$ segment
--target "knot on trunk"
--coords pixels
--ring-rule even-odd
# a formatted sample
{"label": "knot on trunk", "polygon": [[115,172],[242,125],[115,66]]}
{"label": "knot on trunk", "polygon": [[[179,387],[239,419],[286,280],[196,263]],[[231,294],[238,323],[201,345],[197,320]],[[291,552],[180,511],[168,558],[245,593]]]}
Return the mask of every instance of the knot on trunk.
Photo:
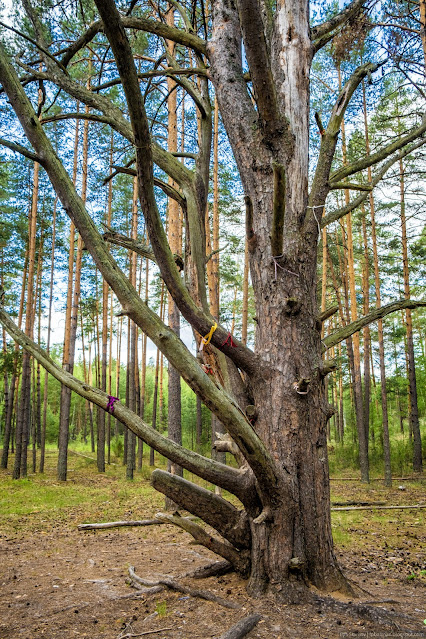
{"label": "knot on trunk", "polygon": [[293,390],[300,395],[304,395],[308,394],[310,381],[311,381],[310,378],[303,378],[293,383]]}
{"label": "knot on trunk", "polygon": [[325,377],[330,373],[334,371],[338,368],[337,362],[335,360],[331,359],[332,360],[326,360],[319,365],[318,370],[321,377]]}
{"label": "knot on trunk", "polygon": [[284,311],[288,316],[294,316],[300,313],[301,308],[302,304],[301,300],[298,299],[293,297],[290,297],[285,300]]}

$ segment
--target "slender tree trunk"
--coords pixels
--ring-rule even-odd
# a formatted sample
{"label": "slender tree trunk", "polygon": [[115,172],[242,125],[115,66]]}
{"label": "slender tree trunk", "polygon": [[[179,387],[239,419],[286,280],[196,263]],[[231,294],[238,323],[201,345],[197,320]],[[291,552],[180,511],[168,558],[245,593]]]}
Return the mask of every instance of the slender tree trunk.
{"label": "slender tree trunk", "polygon": [[[383,325],[382,318],[377,321],[378,333],[379,358],[381,385],[381,398],[382,414],[383,436],[383,444],[385,475],[385,481],[386,485],[390,486],[392,482],[391,465],[391,460],[388,413],[386,379],[385,356]],[[371,192],[369,197],[371,224],[371,232],[373,252],[374,275],[376,304],[377,309],[381,306],[381,290],[377,241],[377,233],[375,215],[375,202]],[[369,131],[367,117],[367,109],[364,83],[363,86],[363,97],[364,123],[367,155],[370,155]],[[368,179],[371,183],[372,176],[370,167],[368,167]]]}
{"label": "slender tree trunk", "polygon": [[[5,429],[2,455],[0,467],[7,468],[10,443],[12,443],[12,453],[14,448],[13,429],[13,420],[16,414],[16,409],[19,386],[20,375],[18,371],[18,362],[19,346],[15,342],[14,352],[13,372],[11,382],[10,400],[8,410],[6,417]],[[25,298],[25,293],[27,282],[28,260],[28,247],[25,254],[21,289],[20,302],[18,316],[18,326],[21,330]]]}
{"label": "slender tree trunk", "polygon": [[[68,270],[68,281],[67,296],[65,318],[65,326],[62,367],[69,372],[71,369],[70,358],[72,321],[73,303],[74,264],[75,250],[75,227],[71,221],[70,228]],[[59,419],[58,458],[57,474],[60,481],[66,481],[67,471],[67,459],[69,416],[71,397],[69,389],[62,385],[61,390],[60,413]],[[75,128],[73,170],[73,184],[75,185],[77,180],[79,135],[79,121],[77,118]],[[79,109],[79,105],[77,103],[77,113]]]}
{"label": "slender tree trunk", "polygon": [[[415,364],[412,318],[411,309],[406,309],[405,314],[407,342],[409,389],[410,422],[413,435],[413,468],[414,472],[422,472],[422,446],[419,421]],[[409,300],[410,294],[409,269],[408,257],[407,234],[405,207],[405,184],[404,167],[401,159],[399,163],[401,223],[404,290],[404,297]]]}
{"label": "slender tree trunk", "polygon": [[[371,389],[370,362],[370,330],[368,325],[363,330],[364,354],[363,352],[364,382],[364,423],[367,440],[369,439],[370,407]],[[362,228],[364,248],[364,257],[362,274],[363,308],[363,314],[368,315],[370,302],[369,291],[370,282],[369,281],[369,251],[366,226],[365,213],[364,207],[362,207]]]}
{"label": "slender tree trunk", "polygon": [[[181,401],[181,381],[179,372],[169,363],[168,370],[168,437],[173,441],[182,444]],[[169,92],[168,105],[168,150],[173,153],[178,151],[177,97],[176,84],[172,78],[168,78],[168,88]],[[168,238],[171,251],[175,254],[182,254],[182,242],[180,224],[180,213],[178,204],[174,199],[168,198]],[[179,337],[180,333],[180,313],[171,296],[168,294],[168,325]],[[183,474],[182,468],[168,460],[168,471],[179,476]],[[168,25],[174,26],[174,9],[170,4],[167,16]],[[173,510],[177,507],[172,500],[166,497],[165,502],[166,509]],[[175,47],[174,42],[168,41],[167,46],[170,54],[173,55]],[[169,183],[176,188],[176,184],[169,177]],[[160,401],[160,416],[162,415]]]}
{"label": "slender tree trunk", "polygon": [[[55,256],[56,228],[56,215],[58,198],[56,196],[53,208],[52,231],[52,244],[51,253],[50,276],[48,312],[47,340],[46,349],[48,354],[50,354],[50,348],[52,317],[53,295]],[[44,473],[46,433],[48,397],[48,388],[49,376],[46,369],[44,377],[43,408],[43,412],[41,434],[40,457],[40,462],[39,469],[40,473]]]}
{"label": "slender tree trunk", "polygon": [[[360,356],[360,348],[359,333],[355,332],[352,338],[353,350],[353,361],[354,365],[353,372],[353,386],[357,431],[358,435],[359,457],[361,476],[361,482],[369,483],[368,436],[366,426],[364,422],[364,410],[361,373]],[[352,322],[357,320],[358,316],[357,305],[355,277],[355,263],[351,212],[346,216],[347,244],[347,260],[350,300],[350,318]],[[342,121],[342,138],[343,164],[347,163],[346,139],[345,134],[344,121]],[[345,203],[349,204],[349,191],[345,188]]]}
{"label": "slender tree trunk", "polygon": [[[157,414],[158,392],[159,365],[160,357],[160,352],[158,348],[157,350],[155,370],[155,375],[152,410],[152,427],[155,431],[157,427]],[[160,307],[160,318],[163,317],[164,307],[163,309],[164,297],[164,283],[163,281],[161,286]],[[155,459],[154,457],[155,451],[151,446],[150,451],[150,457],[149,462],[150,466],[154,466]]]}
{"label": "slender tree trunk", "polygon": [[[27,451],[31,419],[31,359],[29,353],[24,350],[22,363],[21,386],[21,394],[17,419],[15,460],[13,474],[14,479],[27,476]],[[29,213],[28,228],[28,274],[26,304],[25,334],[32,339],[34,328],[34,290],[37,214],[37,208],[39,177],[39,164],[34,162],[33,184],[31,205]]]}

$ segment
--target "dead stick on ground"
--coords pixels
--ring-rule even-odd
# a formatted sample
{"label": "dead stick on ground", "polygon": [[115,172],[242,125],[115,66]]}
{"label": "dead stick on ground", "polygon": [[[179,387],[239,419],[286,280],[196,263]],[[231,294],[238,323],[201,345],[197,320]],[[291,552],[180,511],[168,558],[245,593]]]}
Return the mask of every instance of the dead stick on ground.
{"label": "dead stick on ground", "polygon": [[363,510],[379,510],[402,509],[417,509],[426,508],[426,504],[418,504],[414,505],[392,506],[362,506],[340,507],[335,507],[331,508],[331,511],[340,511]]}
{"label": "dead stick on ground", "polygon": [[236,609],[240,607],[238,604],[224,599],[208,591],[190,588],[179,583],[172,579],[167,579],[149,580],[139,577],[132,566],[129,566],[129,575],[131,580],[143,586],[149,587],[164,586],[173,590],[196,597],[211,601],[230,609]]}
{"label": "dead stick on ground", "polygon": [[167,628],[157,629],[158,630],[145,631],[141,633],[135,634],[127,634],[119,638],[122,639],[129,639],[131,638],[144,636],[146,635],[158,633],[170,630],[173,630],[173,627],[165,627]]}
{"label": "dead stick on ground", "polygon": [[99,523],[92,523],[82,524],[78,525],[78,530],[86,530],[105,529],[118,527],[131,526],[141,526],[158,525],[164,523],[159,520],[154,518],[155,519],[122,521]]}
{"label": "dead stick on ground", "polygon": [[257,624],[261,618],[261,614],[255,614],[244,618],[223,634],[221,635],[220,639],[241,639],[247,635]]}

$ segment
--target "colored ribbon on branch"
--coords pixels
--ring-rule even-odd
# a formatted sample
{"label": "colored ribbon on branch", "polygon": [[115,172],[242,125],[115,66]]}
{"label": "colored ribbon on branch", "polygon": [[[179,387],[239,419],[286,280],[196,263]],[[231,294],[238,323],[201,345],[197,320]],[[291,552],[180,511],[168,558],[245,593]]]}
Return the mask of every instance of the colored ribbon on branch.
{"label": "colored ribbon on branch", "polygon": [[201,338],[200,351],[202,351],[204,346],[208,345],[210,342],[212,338],[213,334],[217,328],[217,323],[215,322],[211,328],[208,334]]}
{"label": "colored ribbon on branch", "polygon": [[114,411],[114,404],[119,401],[119,398],[112,396],[108,395],[108,404],[106,408],[106,411],[112,414]]}
{"label": "colored ribbon on branch", "polygon": [[228,344],[229,341],[230,348],[231,347],[237,347],[237,345],[233,340],[231,332],[228,332],[228,334],[226,340],[223,342],[221,346],[224,346]]}

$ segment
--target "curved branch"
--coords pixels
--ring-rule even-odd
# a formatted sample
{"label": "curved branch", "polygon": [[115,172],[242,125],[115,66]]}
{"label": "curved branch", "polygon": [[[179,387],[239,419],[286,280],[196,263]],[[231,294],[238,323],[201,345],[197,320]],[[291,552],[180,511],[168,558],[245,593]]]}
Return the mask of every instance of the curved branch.
{"label": "curved branch", "polygon": [[368,314],[349,324],[343,327],[331,334],[325,337],[322,341],[325,350],[330,348],[341,342],[371,323],[380,319],[393,312],[403,309],[414,309],[420,307],[426,307],[426,301],[406,300],[399,300],[377,308]]}
{"label": "curved branch", "polygon": [[[185,198],[173,187],[169,184],[158,178],[154,177],[154,185],[162,189],[165,194],[169,197],[173,199],[185,210],[187,207],[187,203]],[[137,174],[136,170],[129,167],[122,167],[117,165],[113,165],[114,173],[103,181],[104,186],[111,178],[116,176],[119,173],[128,174],[126,175],[136,176]]]}
{"label": "curved branch", "polygon": [[48,50],[35,40],[29,36],[11,26],[4,23],[4,22],[0,21],[0,25],[16,34],[26,40],[32,44],[41,52],[53,61],[57,65],[59,66],[64,73],[68,74],[67,70],[61,62],[56,59],[54,55],[49,52]]}
{"label": "curved branch", "polygon": [[330,172],[342,121],[347,107],[351,99],[353,94],[362,81],[368,74],[372,73],[384,63],[377,64],[367,63],[360,66],[355,70],[341,91],[334,105],[327,127],[322,133],[320,150],[309,199],[308,214],[306,215],[305,228],[310,231],[316,233],[318,229],[320,215],[315,215],[315,208],[322,214],[320,207],[323,206],[330,189],[331,182],[337,182],[340,177],[333,174],[330,178]]}
{"label": "curved branch", "polygon": [[[146,423],[135,413],[123,404],[116,402],[114,406],[114,417],[130,429],[147,444],[172,461],[208,481],[220,486],[236,495],[241,500],[245,498],[248,476],[241,471],[204,457],[179,445],[165,437]],[[26,350],[52,375],[59,381],[76,393],[105,410],[109,403],[109,396],[104,392],[82,382],[56,364],[45,351],[29,338],[14,323],[6,312],[0,306],[0,322],[15,341]]]}
{"label": "curved branch", "polygon": [[[137,240],[135,240],[115,231],[115,230],[104,225],[107,229],[107,232],[103,234],[103,239],[111,244],[126,248],[136,253],[141,256],[153,261],[156,263],[156,259],[154,254],[149,246]],[[179,270],[182,271],[184,267],[184,263],[182,257],[176,254],[174,256],[175,262]]]}
{"label": "curved branch", "polygon": [[[152,154],[149,129],[131,49],[122,23],[114,2],[110,0],[101,1],[97,0],[97,6],[106,26],[105,31],[113,51],[127,101],[135,141],[139,197],[146,221],[151,244],[163,279],[169,292],[183,315],[201,335],[208,333],[215,320],[196,305],[182,281],[176,267],[156,204],[153,188]],[[257,360],[251,350],[235,340],[233,348],[225,344],[227,331],[221,327],[215,333],[211,342],[226,354],[240,367],[249,372],[254,372]],[[199,283],[199,291],[203,290],[204,278]],[[195,191],[192,182],[189,191]],[[198,277],[200,280],[202,274],[199,269]],[[182,165],[173,158],[176,163]],[[205,263],[203,255],[203,267]]]}
{"label": "curved branch", "polygon": [[[166,77],[164,78],[179,76],[179,75],[188,76],[194,75],[206,77],[207,75],[207,69],[205,68],[198,67],[179,69],[175,69],[171,67],[168,67],[161,70],[154,70],[142,73],[138,73],[138,79],[147,79],[155,77]],[[120,78],[116,78],[101,85],[98,85],[91,87],[92,91],[100,91],[122,83]]]}
{"label": "curved branch", "polygon": [[[196,359],[182,342],[140,298],[135,290],[110,254],[93,221],[89,215],[70,178],[36,116],[33,108],[21,85],[14,69],[8,61],[4,48],[0,43],[0,80],[30,143],[38,155],[67,213],[79,231],[86,246],[103,276],[116,294],[123,307],[124,312],[149,336],[187,383],[203,400],[225,426],[245,457],[266,494],[272,498],[275,494],[277,482],[275,464],[263,442],[257,435],[240,409],[209,377],[200,367]],[[207,325],[205,319],[202,315],[200,324],[203,328]],[[222,340],[226,340],[226,332],[222,330]],[[250,362],[255,366],[255,358]],[[244,502],[244,495],[240,499]]]}
{"label": "curved branch", "polygon": [[247,552],[239,552],[228,543],[218,540],[207,533],[204,529],[187,518],[179,515],[174,515],[163,513],[157,513],[156,518],[166,523],[173,524],[191,534],[195,541],[222,557],[229,561],[240,574],[248,574],[250,562],[249,554]]}

